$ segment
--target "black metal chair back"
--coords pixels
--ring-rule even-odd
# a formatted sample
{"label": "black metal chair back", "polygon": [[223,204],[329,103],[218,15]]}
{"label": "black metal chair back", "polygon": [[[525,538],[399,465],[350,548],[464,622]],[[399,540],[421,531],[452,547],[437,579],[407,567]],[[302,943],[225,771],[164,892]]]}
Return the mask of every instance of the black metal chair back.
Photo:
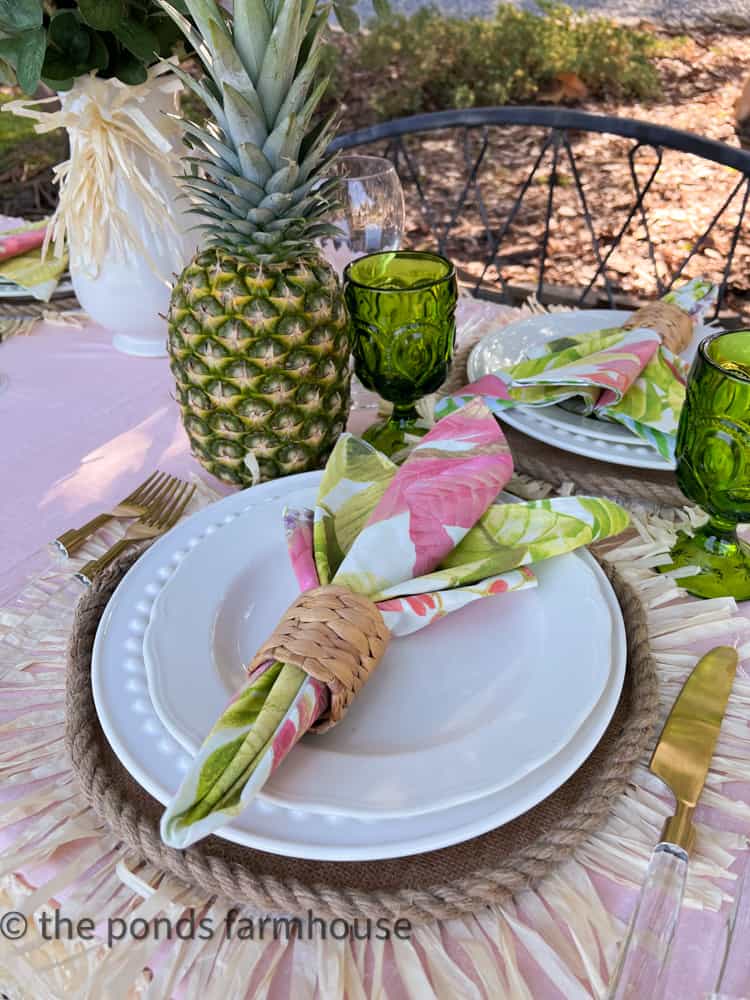
{"label": "black metal chair back", "polygon": [[[736,266],[750,190],[750,152],[687,132],[635,120],[548,107],[498,107],[430,113],[391,121],[338,136],[331,149],[350,150],[377,144],[380,152],[393,160],[404,185],[412,215],[420,214],[426,230],[415,241],[452,257],[477,295],[514,302],[535,292],[541,302],[563,301],[582,306],[631,306],[644,299],[666,293],[681,276],[709,276],[721,286],[716,315],[731,290],[733,310],[739,311],[750,284]],[[576,290],[555,286],[556,254],[567,252],[567,272],[577,271]],[[675,187],[694,183],[692,211],[669,207]],[[666,243],[658,235],[666,218],[682,228],[686,238]],[[635,241],[636,270],[618,263],[618,255]],[[591,158],[591,134],[597,134],[595,156]],[[578,238],[571,262],[571,236]],[[581,133],[588,133],[585,153]]]}

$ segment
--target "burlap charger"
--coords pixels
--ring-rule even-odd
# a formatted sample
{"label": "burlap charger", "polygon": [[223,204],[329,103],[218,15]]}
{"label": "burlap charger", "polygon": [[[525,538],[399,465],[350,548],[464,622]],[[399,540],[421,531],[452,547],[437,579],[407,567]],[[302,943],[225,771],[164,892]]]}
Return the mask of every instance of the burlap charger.
{"label": "burlap charger", "polygon": [[370,862],[320,862],[275,856],[212,837],[184,851],[166,847],[158,836],[162,807],[129,776],[111,749],[101,729],[93,701],[90,674],[92,648],[99,620],[118,582],[146,545],[126,553],[101,576],[79,602],[69,648],[66,699],[66,739],[75,772],[88,801],[114,834],[147,861],[189,884],[238,904],[252,906],[265,913],[306,914],[310,909],[320,918],[407,918],[414,924],[461,915],[501,901],[536,884],[570,857],[586,838],[605,823],[612,806],[628,784],[634,766],[647,747],[658,712],[657,674],[649,651],[645,610],[633,589],[605,561],[601,564],[613,585],[621,605],[628,639],[628,668],[623,692],[613,719],[595,751],[574,776],[544,802],[508,824],[462,844],[412,857]]}

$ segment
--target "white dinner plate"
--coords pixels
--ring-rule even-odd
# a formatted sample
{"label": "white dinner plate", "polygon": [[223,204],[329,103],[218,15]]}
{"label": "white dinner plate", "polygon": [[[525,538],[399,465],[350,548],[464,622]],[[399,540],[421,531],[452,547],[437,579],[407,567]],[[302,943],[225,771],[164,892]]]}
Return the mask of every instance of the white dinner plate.
{"label": "white dinner plate", "polygon": [[[649,444],[620,424],[574,413],[557,404],[546,407],[517,407],[503,412],[500,417],[511,426],[543,442],[580,455],[623,465],[667,471],[674,468],[674,463],[664,458]],[[471,351],[467,368],[469,381],[510,367],[549,340],[619,326],[633,314],[625,311],[600,309],[545,314],[528,317],[496,330],[484,337]],[[707,326],[699,326],[695,329],[691,343],[681,355],[685,360],[692,361],[700,341],[712,331]]]}
{"label": "white dinner plate", "polygon": [[[322,812],[378,817],[413,815],[456,805],[505,788],[556,754],[572,737],[601,697],[610,671],[612,616],[620,613],[616,603],[603,601],[600,580],[585,561],[572,554],[536,566],[539,586],[527,592],[484,599],[390,645],[373,678],[361,692],[342,723],[323,737],[308,735],[294,750],[294,766],[282,766],[265,785],[263,795],[284,805]],[[244,668],[299,591],[287,553],[282,516],[284,505],[314,507],[319,474],[312,475],[313,486],[249,510],[193,548],[178,567],[154,603],[144,641],[149,690],[158,715],[172,735],[191,754],[195,754],[220,714],[246,678]]]}
{"label": "white dinner plate", "polygon": [[559,404],[546,407],[524,407],[525,412],[532,409],[539,418],[559,428],[609,443],[620,443],[630,446],[638,444],[644,445],[648,444],[623,425],[575,412]]}
{"label": "white dinner plate", "polygon": [[[42,302],[42,300],[37,299],[32,295],[28,289],[6,280],[0,279],[0,300],[14,300],[18,299],[27,300],[34,302]],[[74,291],[71,281],[68,279],[62,279],[57,285],[51,296],[51,300],[62,297],[72,295]]]}
{"label": "white dinner plate", "polygon": [[[644,440],[639,444],[628,444],[582,433],[568,428],[563,423],[544,416],[541,408],[519,407],[503,411],[500,415],[501,420],[537,440],[571,453],[623,466],[669,472],[675,468],[675,464],[664,458]],[[641,440],[633,435],[633,441]],[[544,407],[551,410],[556,407]]]}
{"label": "white dinner plate", "polygon": [[[549,795],[573,773],[593,750],[611,719],[624,679],[626,646],[619,606],[612,618],[612,650],[609,675],[601,698],[576,734],[560,753],[510,787],[460,806],[417,816],[388,819],[361,819],[285,808],[264,797],[258,797],[240,817],[218,834],[224,838],[273,853],[324,860],[365,860],[409,855],[461,842],[513,819]],[[176,567],[200,540],[230,524],[243,510],[259,501],[275,501],[274,491],[309,479],[309,473],[232,495],[188,519],[152,546],[123,579],[104,613],[97,633],[92,662],[92,684],[96,707],[107,738],[125,767],[150,794],[165,804],[175,792],[191,760],[163,726],[151,703],[143,658],[143,637],[154,601]],[[572,557],[588,563],[602,586],[602,600],[608,601],[612,590],[593,559],[586,553]],[[282,767],[291,768],[299,746]],[[520,600],[524,593],[508,596],[508,600]]]}

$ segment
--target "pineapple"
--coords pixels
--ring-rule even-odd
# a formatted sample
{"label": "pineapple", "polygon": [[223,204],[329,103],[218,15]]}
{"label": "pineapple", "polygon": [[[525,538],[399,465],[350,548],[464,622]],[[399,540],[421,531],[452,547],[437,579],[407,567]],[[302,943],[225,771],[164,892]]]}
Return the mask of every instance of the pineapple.
{"label": "pineapple", "polygon": [[174,283],[168,318],[170,366],[176,380],[178,402],[194,454],[205,468],[225,482],[245,485],[322,466],[346,423],[349,408],[350,330],[337,275],[317,250],[316,239],[336,231],[322,220],[329,210],[333,181],[322,179],[332,127],[331,120],[310,124],[328,80],[315,81],[329,9],[312,0],[235,0],[231,22],[212,0],[185,0],[192,23],[164,0],[162,5],[181,28],[203,61],[208,77],[198,82],[177,68],[182,81],[203,99],[213,118],[205,125],[183,120],[186,141],[193,149],[183,182],[204,232],[198,252]]}

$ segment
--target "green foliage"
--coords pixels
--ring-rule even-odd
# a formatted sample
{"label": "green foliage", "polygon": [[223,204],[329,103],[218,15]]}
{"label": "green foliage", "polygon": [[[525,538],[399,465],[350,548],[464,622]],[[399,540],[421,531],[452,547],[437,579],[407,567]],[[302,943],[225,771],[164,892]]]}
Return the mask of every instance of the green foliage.
{"label": "green foliage", "polygon": [[376,76],[371,103],[380,116],[385,118],[449,108],[495,105],[533,101],[562,73],[575,74],[595,97],[610,95],[626,98],[649,98],[659,94],[658,78],[651,58],[657,46],[653,36],[606,19],[589,17],[561,4],[541,0],[542,15],[521,10],[509,4],[500,4],[493,19],[445,17],[433,8],[424,8],[410,16],[390,12],[372,25],[369,32],[360,36],[346,64],[337,68],[338,83],[345,84],[347,67],[365,68]]}
{"label": "green foliage", "polygon": [[337,20],[345,32],[352,33],[357,32],[360,27],[360,20],[356,10],[357,0],[333,0],[332,6]]}
{"label": "green foliage", "polygon": [[[56,90],[68,90],[76,77],[94,71],[104,78],[116,77],[129,85],[146,80],[148,66],[171,54],[182,35],[155,0],[11,0],[0,0],[0,80],[16,83],[28,94],[33,94],[41,81]],[[179,0],[174,6],[183,7]]]}
{"label": "green foliage", "polygon": [[389,0],[372,0],[375,16],[381,19],[386,19],[392,16],[393,12]]}
{"label": "green foliage", "polygon": [[[26,183],[22,178],[31,179],[65,159],[68,153],[67,138],[63,130],[54,130],[42,135],[36,134],[34,120],[2,112],[7,103],[17,98],[17,93],[0,94],[0,173],[6,176],[6,182],[3,191],[4,201],[9,205],[14,196],[14,189]],[[11,215],[23,215],[23,211],[8,210]],[[19,198],[27,204],[19,190]]]}
{"label": "green foliage", "polygon": [[[20,145],[29,142],[33,142],[39,138],[36,133],[33,121],[10,114],[0,114],[0,170],[4,171],[8,169],[6,155]],[[16,97],[12,94],[0,95],[0,113],[4,105]]]}
{"label": "green foliage", "polygon": [[0,0],[0,75],[4,82],[13,82],[16,78],[22,87],[38,78],[44,57],[45,43],[43,24],[42,4],[37,0]]}
{"label": "green foliage", "polygon": [[36,0],[0,0],[0,36],[7,36],[19,35],[42,26],[42,5]]}
{"label": "green foliage", "polygon": [[3,74],[5,79],[12,80],[12,70],[20,87],[27,92],[33,93],[42,70],[46,45],[44,28],[40,26],[0,39],[0,57],[7,68]]}
{"label": "green foliage", "polygon": [[[173,53],[178,43],[184,46],[181,32],[157,0],[0,0],[0,83],[17,83],[24,92],[33,94],[41,81],[58,91],[69,89],[76,77],[94,71],[104,78],[116,77],[129,85],[145,81],[149,66]],[[357,0],[331,0],[333,11],[345,31],[356,32],[360,27],[356,10]],[[389,0],[374,0],[378,14],[390,14]],[[184,0],[170,0],[170,4],[182,14],[189,14]],[[325,16],[323,0],[318,4],[316,0],[316,12]],[[269,5],[279,0],[265,0]]]}

